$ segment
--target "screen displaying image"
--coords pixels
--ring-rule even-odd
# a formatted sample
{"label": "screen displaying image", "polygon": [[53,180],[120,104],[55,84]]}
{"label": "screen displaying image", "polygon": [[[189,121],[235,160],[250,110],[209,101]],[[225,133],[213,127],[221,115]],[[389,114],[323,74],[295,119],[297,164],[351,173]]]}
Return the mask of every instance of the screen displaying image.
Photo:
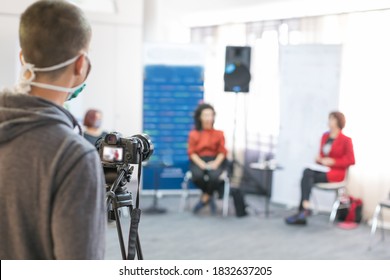
{"label": "screen displaying image", "polygon": [[116,147],[104,146],[103,149],[103,160],[109,162],[119,162],[123,161],[123,148],[121,147]]}

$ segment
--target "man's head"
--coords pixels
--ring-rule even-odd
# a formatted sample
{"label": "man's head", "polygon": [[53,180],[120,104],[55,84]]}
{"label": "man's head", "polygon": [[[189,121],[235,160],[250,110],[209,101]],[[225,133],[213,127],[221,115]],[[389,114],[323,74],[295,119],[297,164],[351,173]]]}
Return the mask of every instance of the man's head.
{"label": "man's head", "polygon": [[94,109],[89,109],[85,115],[83,124],[88,128],[99,128],[101,125],[102,117],[102,113],[100,110]]}
{"label": "man's head", "polygon": [[[24,61],[32,64],[39,68],[49,67],[66,61],[74,57],[83,52],[87,52],[91,36],[91,27],[81,10],[76,6],[65,1],[43,0],[34,3],[22,14],[20,22],[19,33],[19,37]],[[51,72],[47,72],[53,79],[67,68],[63,68]]]}

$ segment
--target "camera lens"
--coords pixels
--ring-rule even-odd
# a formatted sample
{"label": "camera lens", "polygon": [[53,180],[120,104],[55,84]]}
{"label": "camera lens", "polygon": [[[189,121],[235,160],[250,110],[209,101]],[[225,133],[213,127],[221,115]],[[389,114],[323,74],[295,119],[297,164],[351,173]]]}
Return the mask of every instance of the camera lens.
{"label": "camera lens", "polygon": [[152,142],[150,137],[146,134],[136,134],[138,135],[134,135],[131,137],[138,139],[141,144],[141,151],[142,161],[145,161],[149,159],[153,153],[154,151],[154,146]]}

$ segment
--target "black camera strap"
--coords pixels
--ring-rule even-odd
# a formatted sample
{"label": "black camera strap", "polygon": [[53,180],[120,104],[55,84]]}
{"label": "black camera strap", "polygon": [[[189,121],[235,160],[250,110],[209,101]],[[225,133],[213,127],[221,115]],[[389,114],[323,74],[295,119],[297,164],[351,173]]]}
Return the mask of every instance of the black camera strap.
{"label": "black camera strap", "polygon": [[[135,259],[136,251],[136,246],[137,242],[139,242],[138,234],[138,230],[141,214],[141,209],[139,208],[140,200],[140,184],[142,169],[142,158],[140,155],[140,160],[138,166],[138,174],[137,179],[138,177],[137,188],[136,203],[135,207],[131,212],[131,219],[129,236],[128,249],[128,255],[127,259],[129,260],[133,260]],[[142,253],[139,249],[138,256],[139,260],[143,259]]]}

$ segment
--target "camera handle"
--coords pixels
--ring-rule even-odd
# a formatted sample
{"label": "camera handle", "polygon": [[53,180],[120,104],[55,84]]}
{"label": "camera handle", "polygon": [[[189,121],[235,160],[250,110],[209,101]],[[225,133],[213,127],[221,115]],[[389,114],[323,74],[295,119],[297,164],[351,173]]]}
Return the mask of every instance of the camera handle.
{"label": "camera handle", "polygon": [[[121,250],[123,260],[129,259],[134,261],[135,257],[135,253],[137,253],[138,259],[142,261],[143,256],[140,244],[140,241],[138,233],[138,226],[140,218],[139,200],[140,180],[140,171],[139,169],[138,176],[137,205],[135,209],[133,209],[132,200],[132,194],[126,191],[120,194],[117,193],[118,187],[123,186],[127,183],[125,182],[130,182],[131,176],[134,169],[133,166],[124,165],[117,168],[119,173],[119,174],[109,190],[106,194],[107,196],[106,202],[107,206],[107,211],[113,211],[115,218],[117,229]],[[118,207],[129,207],[131,215],[131,221],[129,235],[128,256],[126,256],[126,252],[124,244],[119,212]],[[111,210],[110,205],[113,205]]]}

